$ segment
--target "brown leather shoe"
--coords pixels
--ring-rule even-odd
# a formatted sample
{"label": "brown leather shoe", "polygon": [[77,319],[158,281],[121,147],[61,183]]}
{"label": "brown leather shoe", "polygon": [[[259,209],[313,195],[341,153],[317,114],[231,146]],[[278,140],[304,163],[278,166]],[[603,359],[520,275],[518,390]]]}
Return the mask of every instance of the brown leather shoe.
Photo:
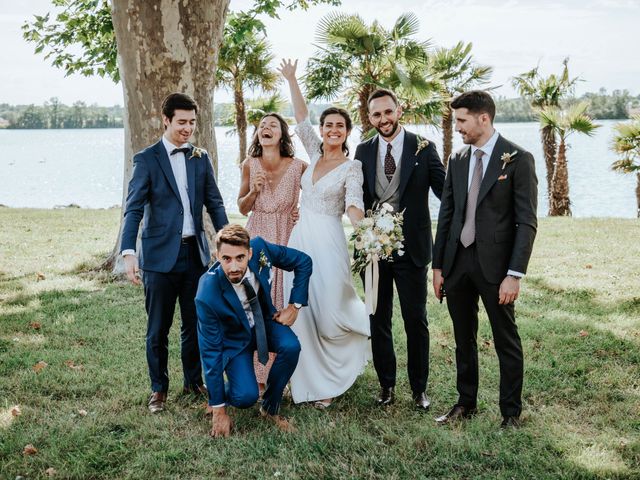
{"label": "brown leather shoe", "polygon": [[151,413],[158,413],[164,411],[167,398],[167,392],[153,392],[148,402],[148,408]]}
{"label": "brown leather shoe", "polygon": [[425,392],[421,392],[423,393],[413,395],[413,400],[415,404],[416,408],[426,411],[430,408],[431,403]]}
{"label": "brown leather shoe", "polygon": [[208,399],[209,397],[209,393],[207,387],[204,385],[197,385],[199,386],[191,387],[184,387],[183,390],[183,394],[191,394],[199,396],[203,396]]}
{"label": "brown leather shoe", "polygon": [[285,433],[295,433],[296,429],[292,421],[278,414],[270,414],[260,406],[259,410],[260,416],[264,419],[272,423],[280,430]]}
{"label": "brown leather shoe", "polygon": [[394,387],[382,387],[380,394],[376,401],[379,406],[386,406],[390,405],[394,402],[395,398]]}
{"label": "brown leather shoe", "polygon": [[470,408],[460,405],[454,405],[449,412],[435,419],[436,423],[440,425],[443,425],[470,418],[477,413],[477,408]]}
{"label": "brown leather shoe", "polygon": [[500,427],[503,429],[517,429],[521,427],[522,426],[522,422],[519,417],[515,416],[504,416]]}

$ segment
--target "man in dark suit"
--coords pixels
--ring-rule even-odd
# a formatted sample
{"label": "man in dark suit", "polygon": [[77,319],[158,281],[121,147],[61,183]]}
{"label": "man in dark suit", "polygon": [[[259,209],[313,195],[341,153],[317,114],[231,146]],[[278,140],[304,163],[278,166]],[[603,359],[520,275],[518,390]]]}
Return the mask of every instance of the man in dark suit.
{"label": "man in dark suit", "polygon": [[203,206],[205,206],[216,230],[228,223],[223,201],[213,175],[213,171],[207,152],[188,143],[195,129],[198,106],[192,98],[182,93],[173,93],[166,97],[162,106],[162,118],[165,131],[160,141],[135,155],[125,208],[121,247],[128,278],[135,284],[140,284],[136,254],[136,242],[139,226],[142,219],[141,249],[139,253],[139,266],[143,272],[142,278],[145,294],[145,305],[148,316],[146,351],[152,390],[148,406],[152,413],[164,411],[169,383],[168,370],[168,335],[173,320],[176,298],[179,302],[181,314],[181,354],[184,377],[183,391],[206,396],[207,392],[203,384],[197,337],[197,320],[194,301],[199,279],[211,260],[203,223]]}
{"label": "man in dark suit", "polygon": [[385,406],[393,403],[396,380],[396,362],[392,334],[393,286],[394,280],[398,293],[407,340],[408,364],[408,375],[415,407],[426,410],[431,404],[426,394],[429,360],[429,336],[426,307],[427,283],[427,270],[431,257],[431,222],[428,203],[429,188],[440,198],[444,181],[445,171],[434,144],[404,129],[399,123],[403,111],[395,95],[389,90],[380,89],[373,92],[368,99],[368,117],[379,134],[357,146],[355,159],[361,161],[364,175],[364,203],[367,210],[383,203],[389,203],[396,212],[404,211],[403,233],[405,256],[394,255],[393,262],[383,261],[379,262],[379,276],[377,310],[371,317],[371,332],[373,359],[381,388],[378,404]]}
{"label": "man in dark suit", "polygon": [[500,367],[500,407],[503,418],[502,427],[518,426],[522,407],[523,359],[521,343],[515,320],[514,302],[518,298],[521,278],[526,272],[537,228],[537,181],[533,157],[529,152],[505,139],[494,128],[495,105],[490,95],[483,91],[469,91],[455,98],[451,105],[454,111],[456,128],[468,146],[451,156],[441,202],[434,250],[433,269],[433,285],[436,296],[440,298],[446,293],[448,309],[453,322],[456,347],[458,401],[448,413],[435,420],[441,424],[469,417],[476,413],[478,382],[478,359],[476,338],[478,325],[478,300],[480,296],[488,314]]}
{"label": "man in dark suit", "polygon": [[[278,414],[284,388],[296,368],[300,351],[300,343],[290,327],[295,322],[299,309],[307,304],[309,279],[312,272],[312,262],[309,256],[297,250],[269,243],[259,237],[250,240],[248,232],[240,225],[228,225],[216,235],[217,263],[201,278],[196,299],[200,349],[206,382],[210,390],[209,409],[213,415],[211,435],[215,437],[230,435],[231,420],[226,410],[227,404],[239,408],[247,408],[255,404],[259,396],[252,356],[257,349],[259,362],[266,364],[270,351],[278,354],[269,373],[260,411],[263,417],[274,422],[282,431],[293,431],[291,424]],[[271,299],[272,266],[288,271],[295,271],[288,307],[276,312]],[[225,387],[223,372],[228,376]]]}

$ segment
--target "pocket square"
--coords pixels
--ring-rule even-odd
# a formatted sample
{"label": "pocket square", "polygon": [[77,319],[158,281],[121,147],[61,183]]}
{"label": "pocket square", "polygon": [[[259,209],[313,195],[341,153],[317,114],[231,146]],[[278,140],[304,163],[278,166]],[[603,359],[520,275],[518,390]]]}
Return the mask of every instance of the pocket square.
{"label": "pocket square", "polygon": [[504,174],[498,177],[498,181],[501,181],[507,179],[507,174]]}
{"label": "pocket square", "polygon": [[414,166],[418,166],[419,164],[417,161]]}

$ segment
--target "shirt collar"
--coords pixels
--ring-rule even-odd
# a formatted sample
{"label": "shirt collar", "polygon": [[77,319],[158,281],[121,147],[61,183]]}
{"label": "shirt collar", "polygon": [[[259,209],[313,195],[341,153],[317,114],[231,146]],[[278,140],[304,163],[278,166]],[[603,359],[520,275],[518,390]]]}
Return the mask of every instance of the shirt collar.
{"label": "shirt collar", "polygon": [[387,148],[387,144],[391,143],[393,149],[397,149],[402,146],[404,142],[405,132],[403,127],[399,126],[400,130],[397,136],[390,142],[386,141],[381,135],[379,135],[380,143],[381,147],[385,149]]}
{"label": "shirt collar", "polygon": [[476,150],[480,149],[486,155],[490,158],[493,150],[497,141],[500,133],[496,130],[494,130],[494,133],[484,145],[480,147],[477,147],[473,145],[471,147],[471,156],[474,156]]}
{"label": "shirt collar", "polygon": [[165,148],[169,157],[171,156],[171,152],[176,148],[183,148],[185,147],[190,148],[190,144],[187,142],[180,146],[180,147],[176,146],[163,135],[162,137],[162,141],[163,145]]}

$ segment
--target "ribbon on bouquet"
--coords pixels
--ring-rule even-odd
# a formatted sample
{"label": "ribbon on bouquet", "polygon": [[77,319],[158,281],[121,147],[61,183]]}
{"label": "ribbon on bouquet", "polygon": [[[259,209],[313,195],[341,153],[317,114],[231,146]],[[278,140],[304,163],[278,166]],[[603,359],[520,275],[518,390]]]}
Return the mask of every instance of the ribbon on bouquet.
{"label": "ribbon on bouquet", "polygon": [[378,292],[379,270],[377,258],[373,258],[367,265],[364,272],[365,284],[365,304],[367,312],[370,315],[375,314],[377,308]]}

